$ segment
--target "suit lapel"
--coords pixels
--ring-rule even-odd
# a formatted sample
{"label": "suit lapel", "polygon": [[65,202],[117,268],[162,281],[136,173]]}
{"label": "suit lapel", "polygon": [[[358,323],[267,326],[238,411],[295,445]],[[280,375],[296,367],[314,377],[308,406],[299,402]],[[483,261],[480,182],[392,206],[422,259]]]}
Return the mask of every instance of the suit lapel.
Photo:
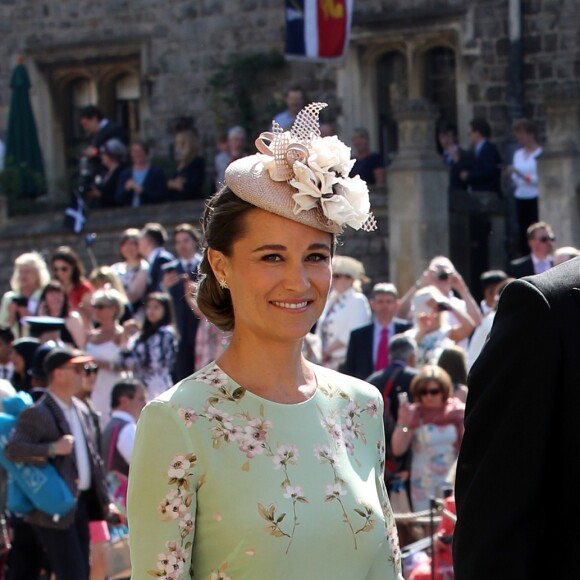
{"label": "suit lapel", "polygon": [[46,394],[44,404],[49,410],[53,416],[57,425],[59,430],[64,434],[71,434],[71,429],[65,416],[59,406],[50,394]]}

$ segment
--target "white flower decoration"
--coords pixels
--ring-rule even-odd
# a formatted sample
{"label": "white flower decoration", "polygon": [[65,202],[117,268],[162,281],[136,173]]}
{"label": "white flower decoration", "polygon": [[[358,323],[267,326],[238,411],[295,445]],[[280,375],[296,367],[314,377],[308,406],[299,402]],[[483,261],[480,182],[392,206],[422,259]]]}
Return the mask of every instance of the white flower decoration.
{"label": "white flower decoration", "polygon": [[319,207],[326,218],[340,226],[349,226],[357,230],[372,231],[376,229],[376,222],[370,210],[369,192],[366,183],[358,176],[352,178],[348,177],[355,162],[351,157],[351,150],[337,136],[321,137],[318,118],[320,110],[327,106],[325,103],[312,103],[300,111],[290,131],[285,133],[274,121],[272,132],[262,133],[256,142],[264,168],[268,171],[270,178],[275,181],[286,181],[298,191],[291,196],[295,204],[293,210],[296,215],[303,211],[309,211]]}

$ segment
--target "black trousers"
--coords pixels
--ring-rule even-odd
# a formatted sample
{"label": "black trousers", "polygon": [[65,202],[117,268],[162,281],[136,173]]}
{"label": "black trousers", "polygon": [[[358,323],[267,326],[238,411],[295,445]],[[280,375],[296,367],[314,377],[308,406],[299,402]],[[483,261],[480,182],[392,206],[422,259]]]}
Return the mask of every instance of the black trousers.
{"label": "black trousers", "polygon": [[66,529],[62,530],[32,525],[45,551],[52,570],[58,580],[88,580],[90,572],[90,547],[89,524],[86,497],[85,493],[81,492],[76,507],[75,521]]}
{"label": "black trousers", "polygon": [[531,251],[528,244],[526,230],[531,224],[537,222],[539,218],[538,207],[538,198],[531,199],[515,199],[517,220],[518,224],[518,249],[521,255],[526,255]]}

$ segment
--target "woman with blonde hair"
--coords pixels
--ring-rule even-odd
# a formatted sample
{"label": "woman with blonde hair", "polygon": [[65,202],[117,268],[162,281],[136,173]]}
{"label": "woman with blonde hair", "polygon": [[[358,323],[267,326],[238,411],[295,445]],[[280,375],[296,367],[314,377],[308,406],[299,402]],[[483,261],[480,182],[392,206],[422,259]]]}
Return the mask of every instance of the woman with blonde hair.
{"label": "woman with blonde hair", "polygon": [[116,289],[123,303],[123,309],[120,318],[120,323],[122,324],[126,321],[132,318],[133,314],[132,306],[127,295],[124,287],[121,281],[114,271],[112,267],[104,265],[94,268],[89,275],[89,280],[95,290],[110,288]]}
{"label": "woman with blonde hair", "polygon": [[179,201],[194,199],[204,199],[204,189],[206,173],[205,164],[205,160],[199,153],[200,149],[197,131],[192,128],[188,128],[176,132],[175,137],[174,147],[177,164],[175,172],[169,180],[167,184],[170,200]]}
{"label": "woman with blonde hair", "polygon": [[23,332],[20,322],[23,318],[35,313],[43,287],[49,282],[50,278],[48,267],[43,257],[35,251],[21,254],[14,260],[14,269],[10,281],[11,289],[5,292],[0,303],[0,327],[10,327],[16,338],[21,337]]}
{"label": "woman with blonde hair", "polygon": [[391,437],[392,452],[396,456],[402,456],[410,447],[412,451],[411,471],[409,480],[413,510],[420,511],[429,509],[431,498],[443,498],[448,485],[447,476],[457,458],[464,430],[463,425],[465,404],[453,396],[453,385],[449,374],[438,365],[428,364],[420,368],[410,385],[410,393],[414,403],[404,402],[399,403],[397,423]]}
{"label": "woman with blonde hair", "polygon": [[91,397],[92,402],[101,416],[101,425],[103,429],[110,417],[111,392],[114,385],[121,377],[121,351],[126,347],[126,337],[124,328],[119,322],[123,309],[124,301],[119,291],[113,288],[102,288],[94,292],[91,297],[91,307],[93,311],[93,319],[98,326],[90,331],[85,348],[86,352],[94,358],[98,368],[97,376]]}

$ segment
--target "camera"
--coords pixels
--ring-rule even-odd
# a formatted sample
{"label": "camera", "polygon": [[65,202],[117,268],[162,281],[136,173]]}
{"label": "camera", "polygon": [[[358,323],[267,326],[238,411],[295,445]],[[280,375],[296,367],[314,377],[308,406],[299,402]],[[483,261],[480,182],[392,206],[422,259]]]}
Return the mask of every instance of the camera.
{"label": "camera", "polygon": [[437,279],[444,281],[449,279],[450,274],[448,272],[444,271],[441,271],[437,272]]}
{"label": "camera", "polygon": [[437,307],[438,311],[446,311],[450,310],[450,306],[448,302],[437,302]]}
{"label": "camera", "polygon": [[22,307],[27,307],[28,305],[28,298],[27,298],[23,296],[13,296],[12,298],[12,302],[16,304],[17,306]]}

